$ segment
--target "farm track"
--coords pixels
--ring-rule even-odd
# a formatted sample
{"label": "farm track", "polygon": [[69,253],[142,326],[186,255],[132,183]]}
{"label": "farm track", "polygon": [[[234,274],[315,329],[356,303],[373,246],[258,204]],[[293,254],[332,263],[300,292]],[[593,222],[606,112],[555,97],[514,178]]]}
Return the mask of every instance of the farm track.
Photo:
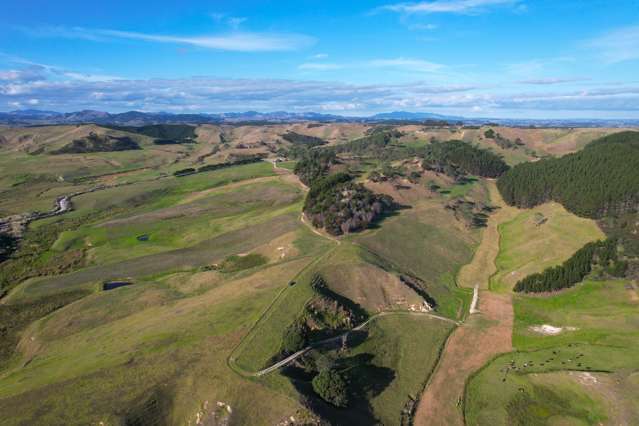
{"label": "farm track", "polygon": [[426,312],[392,311],[386,311],[374,315],[361,324],[339,335],[335,336],[313,343],[302,349],[292,354],[280,361],[266,368],[256,372],[249,372],[240,368],[234,364],[235,371],[245,376],[260,377],[270,373],[289,364],[301,356],[313,349],[341,341],[346,338],[353,332],[360,331],[374,321],[382,317],[393,315],[411,315],[427,317],[438,320],[450,323],[454,325],[459,325],[460,323],[449,318]]}

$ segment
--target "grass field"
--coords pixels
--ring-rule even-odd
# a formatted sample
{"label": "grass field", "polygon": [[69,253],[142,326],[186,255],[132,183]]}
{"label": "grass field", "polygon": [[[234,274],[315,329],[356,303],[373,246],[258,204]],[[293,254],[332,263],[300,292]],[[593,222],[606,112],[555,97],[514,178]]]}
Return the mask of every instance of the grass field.
{"label": "grass field", "polygon": [[[149,283],[127,287],[95,295],[61,310],[34,326],[22,337],[21,349],[25,358],[22,368],[1,376],[0,410],[15,413],[3,423],[14,424],[32,420],[48,423],[86,424],[99,419],[112,424],[136,406],[136,401],[156,391],[166,390],[177,404],[173,409],[177,418],[186,418],[185,413],[194,414],[204,402],[225,401],[233,406],[234,418],[241,423],[249,419],[254,423],[273,424],[284,411],[294,415],[299,408],[295,401],[241,378],[226,367],[226,358],[238,340],[274,296],[308,260],[303,259],[270,268],[258,275],[224,283],[201,295],[185,298],[177,297],[170,291]],[[33,403],[47,406],[46,414],[30,408]],[[74,328],[67,329],[70,319]],[[170,390],[162,384],[171,384]]]}
{"label": "grass field", "polygon": [[346,297],[361,306],[371,315],[382,311],[403,310],[409,310],[411,306],[418,307],[423,303],[423,298],[401,281],[399,271],[394,270],[389,263],[371,253],[361,246],[344,242],[332,251],[318,266],[318,270],[326,280],[330,289],[342,296]]}
{"label": "grass field", "polygon": [[[639,347],[639,314],[637,302],[632,298],[623,281],[587,281],[574,288],[552,297],[517,296],[514,301],[515,319],[513,342],[517,352],[499,357],[489,364],[471,380],[467,388],[466,413],[469,424],[486,425],[527,424],[557,424],[563,418],[567,424],[630,424],[639,417],[639,407],[636,401],[639,391],[636,374],[639,363],[634,355]],[[544,335],[531,330],[531,326],[539,326],[545,324],[563,328],[558,335]],[[518,369],[506,369],[512,365]]]}
{"label": "grass field", "polygon": [[248,372],[256,372],[268,366],[271,360],[280,350],[284,330],[299,317],[306,303],[315,295],[310,282],[313,275],[317,270],[317,264],[329,253],[325,253],[314,261],[303,271],[297,276],[291,279],[295,281],[294,285],[290,285],[274,298],[272,305],[261,315],[259,321],[234,352],[231,361],[241,369]]}
{"label": "grass field", "polygon": [[[499,225],[500,241],[500,250],[496,260],[497,271],[490,279],[490,289],[496,291],[510,291],[517,281],[533,273],[539,272],[548,267],[560,264],[588,242],[606,238],[593,220],[580,218],[568,212],[560,205],[556,203],[548,203],[532,209],[523,211],[510,221]],[[543,217],[543,223],[538,225],[537,217]]]}
{"label": "grass field", "polygon": [[479,241],[479,231],[467,229],[453,218],[452,214],[444,209],[439,201],[433,201],[402,212],[398,215],[385,220],[380,229],[357,236],[354,240],[379,256],[391,262],[397,270],[404,271],[420,278],[426,283],[426,291],[439,303],[438,312],[451,318],[460,318],[466,305],[469,301],[467,293],[457,287],[454,279],[460,267],[472,259],[474,249]]}
{"label": "grass field", "polygon": [[[77,209],[63,218],[79,218],[103,211],[110,212],[60,235],[50,251],[60,253],[77,248],[88,250],[92,265],[65,275],[28,280],[2,301],[9,307],[73,289],[83,289],[93,293],[42,318],[23,331],[13,361],[0,375],[0,411],[15,413],[2,424],[54,424],[127,423],[143,417],[148,422],[194,422],[198,413],[210,419],[218,401],[224,401],[233,408],[230,422],[273,425],[285,415],[303,419],[307,411],[299,405],[289,384],[283,379],[276,390],[242,378],[227,367],[227,358],[275,296],[329,244],[299,223],[300,188],[274,175],[271,164],[259,163],[176,179],[146,182],[84,195],[73,201]],[[236,262],[218,272],[200,268],[249,253],[249,263]],[[103,279],[133,278],[133,285],[100,292]],[[34,222],[33,227],[44,227],[57,219]],[[32,409],[34,404],[48,407],[46,411]]]}

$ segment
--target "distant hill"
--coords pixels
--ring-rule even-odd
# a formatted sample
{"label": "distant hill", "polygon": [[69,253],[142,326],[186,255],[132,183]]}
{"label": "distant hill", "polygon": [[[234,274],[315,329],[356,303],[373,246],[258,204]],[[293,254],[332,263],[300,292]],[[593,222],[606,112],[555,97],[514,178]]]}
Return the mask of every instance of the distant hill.
{"label": "distant hill", "polygon": [[246,122],[281,123],[311,121],[328,122],[358,121],[355,119],[334,115],[314,113],[303,113],[275,112],[263,113],[252,111],[237,113],[203,114],[174,114],[162,112],[148,112],[132,111],[114,114],[102,111],[86,110],[69,113],[60,113],[52,111],[25,110],[0,113],[0,123],[12,125],[41,125],[64,124],[80,124],[89,123],[109,125],[132,126],[139,126],[155,124],[180,124],[184,123],[199,124],[239,123]]}
{"label": "distant hill", "polygon": [[393,112],[376,114],[369,118],[379,120],[388,120],[411,121],[437,120],[452,121],[461,121],[466,119],[459,116],[451,116],[432,113],[422,112],[416,112],[397,111]]}
{"label": "distant hill", "polygon": [[639,120],[615,119],[569,119],[565,120],[545,119],[516,119],[470,118],[425,112],[412,112],[400,111],[381,113],[366,117],[362,116],[345,116],[312,112],[293,113],[284,111],[266,112],[248,111],[244,112],[177,114],[162,112],[151,112],[131,111],[120,113],[110,113],[102,111],[88,110],[67,113],[28,109],[8,112],[0,112],[0,124],[16,126],[72,124],[86,124],[90,123],[104,125],[137,126],[156,124],[241,124],[245,123],[266,124],[308,122],[335,123],[377,123],[394,124],[440,122],[457,123],[461,122],[466,125],[480,125],[487,124],[514,127],[594,127],[628,127],[639,126]]}

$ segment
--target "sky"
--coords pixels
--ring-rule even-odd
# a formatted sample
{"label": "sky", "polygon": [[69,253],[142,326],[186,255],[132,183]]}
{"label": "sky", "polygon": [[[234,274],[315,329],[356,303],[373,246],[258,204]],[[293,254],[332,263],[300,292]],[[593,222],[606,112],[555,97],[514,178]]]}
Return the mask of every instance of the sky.
{"label": "sky", "polygon": [[639,118],[639,0],[430,0],[410,2],[387,0],[206,1],[116,0],[97,2],[69,0],[3,0],[0,15],[0,111],[35,109],[65,112],[92,109],[113,112],[136,110],[180,113],[262,111],[315,112],[357,116],[393,111],[429,112],[474,117],[518,118]]}

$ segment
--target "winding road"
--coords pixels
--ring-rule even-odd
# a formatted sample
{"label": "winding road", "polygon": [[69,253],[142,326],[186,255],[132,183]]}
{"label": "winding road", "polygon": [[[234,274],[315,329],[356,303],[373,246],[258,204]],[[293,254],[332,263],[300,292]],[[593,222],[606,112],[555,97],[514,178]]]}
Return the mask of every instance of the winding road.
{"label": "winding road", "polygon": [[450,323],[456,326],[460,325],[460,323],[449,318],[426,312],[391,311],[381,312],[372,316],[367,320],[361,324],[337,336],[318,341],[313,343],[266,368],[256,372],[250,372],[242,369],[235,364],[234,365],[235,370],[245,376],[260,377],[284,367],[313,349],[337,342],[341,341],[346,338],[352,333],[363,329],[373,321],[385,316],[394,315],[412,315],[423,316]]}

